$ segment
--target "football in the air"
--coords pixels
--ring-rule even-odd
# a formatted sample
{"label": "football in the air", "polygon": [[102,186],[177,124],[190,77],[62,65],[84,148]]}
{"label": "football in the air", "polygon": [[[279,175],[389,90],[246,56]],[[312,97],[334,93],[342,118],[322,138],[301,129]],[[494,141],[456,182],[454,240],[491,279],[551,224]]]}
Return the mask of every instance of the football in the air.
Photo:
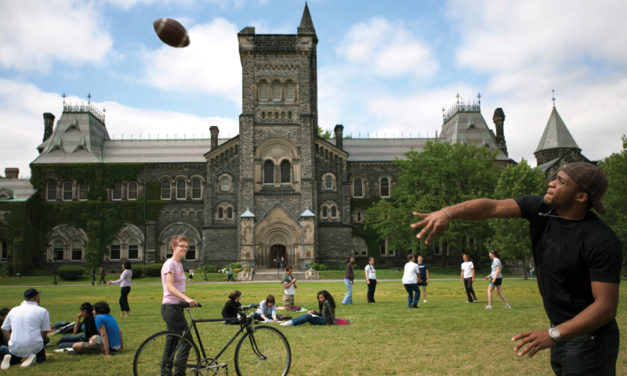
{"label": "football in the air", "polygon": [[153,25],[156,33],[161,40],[168,45],[174,47],[185,47],[190,44],[190,40],[187,31],[180,23],[173,19],[167,18],[160,18],[154,21]]}

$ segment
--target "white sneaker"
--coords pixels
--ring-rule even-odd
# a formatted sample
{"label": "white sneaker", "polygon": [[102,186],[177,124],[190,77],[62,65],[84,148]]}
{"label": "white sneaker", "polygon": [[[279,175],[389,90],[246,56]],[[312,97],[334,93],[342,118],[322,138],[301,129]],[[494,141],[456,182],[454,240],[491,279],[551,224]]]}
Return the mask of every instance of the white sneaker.
{"label": "white sneaker", "polygon": [[427,302],[426,298],[424,301],[423,299],[423,303],[427,303]]}
{"label": "white sneaker", "polygon": [[503,307],[506,309],[511,309],[512,308],[511,305],[508,304]]}
{"label": "white sneaker", "polygon": [[490,305],[488,305],[484,307],[486,308],[484,309],[490,309],[494,308]]}
{"label": "white sneaker", "polygon": [[289,320],[285,321],[281,323],[280,322],[280,326],[289,326],[293,325],[292,320]]}
{"label": "white sneaker", "polygon": [[0,367],[2,370],[6,370],[10,368],[11,355],[10,354],[6,354],[3,359],[1,364]]}
{"label": "white sneaker", "polygon": [[21,363],[21,367],[27,367],[34,363],[36,358],[36,354],[33,353],[29,355],[26,360]]}

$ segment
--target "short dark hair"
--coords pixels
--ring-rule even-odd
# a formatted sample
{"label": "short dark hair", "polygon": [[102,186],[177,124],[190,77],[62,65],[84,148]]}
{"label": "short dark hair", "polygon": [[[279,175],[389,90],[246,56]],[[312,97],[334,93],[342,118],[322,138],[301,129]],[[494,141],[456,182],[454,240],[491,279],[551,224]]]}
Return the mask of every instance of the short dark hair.
{"label": "short dark hair", "polygon": [[93,305],[93,309],[95,310],[96,314],[108,314],[110,313],[110,309],[109,305],[105,302],[103,301],[99,301],[101,302],[98,302]]}
{"label": "short dark hair", "polygon": [[233,290],[228,296],[228,297],[231,301],[235,301],[237,298],[241,296],[241,292],[238,290]]}
{"label": "short dark hair", "polygon": [[409,261],[414,260],[415,260],[415,258],[413,254],[409,253],[407,256],[407,258]]}
{"label": "short dark hair", "polygon": [[124,268],[129,270],[131,269],[131,265],[130,261],[125,261],[123,264]]}
{"label": "short dark hair", "polygon": [[266,297],[266,303],[273,303],[274,305],[275,301],[275,297],[271,294]]}

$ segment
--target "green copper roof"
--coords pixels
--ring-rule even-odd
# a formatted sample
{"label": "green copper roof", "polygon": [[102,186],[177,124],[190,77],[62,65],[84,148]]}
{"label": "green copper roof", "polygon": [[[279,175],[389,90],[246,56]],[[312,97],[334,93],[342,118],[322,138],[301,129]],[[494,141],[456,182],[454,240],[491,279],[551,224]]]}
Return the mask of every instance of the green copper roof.
{"label": "green copper roof", "polygon": [[566,148],[581,150],[576,143],[555,107],[554,106],[540,141],[535,151],[536,152],[553,149]]}

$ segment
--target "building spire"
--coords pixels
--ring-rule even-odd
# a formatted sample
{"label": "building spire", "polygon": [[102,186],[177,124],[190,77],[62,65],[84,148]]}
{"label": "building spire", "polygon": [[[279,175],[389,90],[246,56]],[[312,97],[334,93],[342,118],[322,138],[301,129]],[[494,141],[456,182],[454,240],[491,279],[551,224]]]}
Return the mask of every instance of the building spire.
{"label": "building spire", "polygon": [[301,22],[298,28],[298,34],[301,35],[311,35],[316,36],[315,28],[314,27],[308,7],[307,3],[306,2],[304,10],[302,15]]}
{"label": "building spire", "polygon": [[553,108],[555,108],[555,99],[556,101],[555,95],[555,91],[553,88],[552,92],[552,96]]}

